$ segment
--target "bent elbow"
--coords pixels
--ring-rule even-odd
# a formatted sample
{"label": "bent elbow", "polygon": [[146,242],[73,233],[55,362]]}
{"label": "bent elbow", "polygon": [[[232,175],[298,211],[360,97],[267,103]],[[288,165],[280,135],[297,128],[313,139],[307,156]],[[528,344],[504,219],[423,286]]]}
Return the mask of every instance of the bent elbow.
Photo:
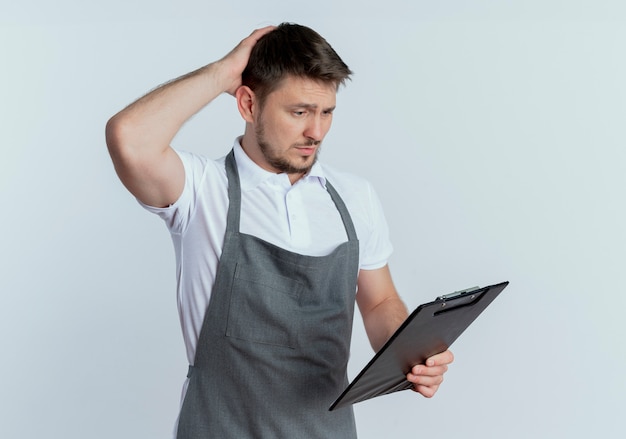
{"label": "bent elbow", "polygon": [[116,169],[129,166],[141,156],[139,150],[141,145],[136,134],[137,130],[135,124],[131,123],[124,115],[117,114],[108,120],[105,129],[105,137],[108,150]]}
{"label": "bent elbow", "polygon": [[125,130],[124,125],[124,120],[117,114],[108,120],[105,129],[105,138],[108,150],[112,157],[119,156],[126,142],[124,141],[125,137],[124,132]]}

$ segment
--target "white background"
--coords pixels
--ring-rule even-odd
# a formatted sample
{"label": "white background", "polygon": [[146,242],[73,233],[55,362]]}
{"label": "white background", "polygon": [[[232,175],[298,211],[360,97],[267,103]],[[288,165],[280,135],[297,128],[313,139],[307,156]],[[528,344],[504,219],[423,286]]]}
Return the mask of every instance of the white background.
{"label": "white background", "polygon": [[[360,437],[531,438],[624,438],[623,413],[626,401],[624,314],[626,144],[626,6],[619,0],[335,1],[329,2],[112,0],[100,3],[74,0],[1,2],[0,11],[0,377],[0,438],[168,438],[177,413],[181,386],[187,367],[176,313],[173,248],[162,221],[142,210],[117,180],[105,148],[103,127],[110,116],[155,86],[221,57],[254,28],[289,20],[313,27],[326,38],[355,72],[353,81],[339,93],[334,125],[326,141],[322,160],[371,179],[383,201],[396,250],[390,264],[399,289],[410,308],[452,290],[510,280],[510,286],[453,347],[457,358],[436,398],[428,401],[408,391],[355,405]],[[223,95],[185,126],[174,145],[219,158],[244,127],[231,97]],[[357,318],[350,371],[351,377],[367,362],[372,353]]]}

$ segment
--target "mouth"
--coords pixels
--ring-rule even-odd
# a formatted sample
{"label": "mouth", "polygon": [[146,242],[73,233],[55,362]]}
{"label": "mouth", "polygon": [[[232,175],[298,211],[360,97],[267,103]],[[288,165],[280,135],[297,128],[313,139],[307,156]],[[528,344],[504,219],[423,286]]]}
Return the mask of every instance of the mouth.
{"label": "mouth", "polygon": [[314,146],[309,146],[307,147],[303,146],[299,146],[301,147],[296,147],[296,148],[300,153],[301,154],[306,156],[313,155],[316,151],[317,148]]}
{"label": "mouth", "polygon": [[319,143],[314,144],[308,143],[310,144],[303,144],[295,145],[295,149],[301,154],[305,156],[309,156],[315,154],[318,148],[319,144]]}

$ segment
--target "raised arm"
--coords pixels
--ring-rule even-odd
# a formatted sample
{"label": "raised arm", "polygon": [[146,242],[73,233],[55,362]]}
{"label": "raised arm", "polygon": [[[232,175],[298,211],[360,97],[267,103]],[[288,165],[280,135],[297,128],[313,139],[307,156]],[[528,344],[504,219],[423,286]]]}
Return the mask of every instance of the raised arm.
{"label": "raised arm", "polygon": [[274,27],[270,26],[256,30],[222,59],[210,64],[159,87],[122,110],[109,120],[106,127],[106,142],[117,173],[122,182],[133,195],[145,204],[158,207],[168,206],[177,200],[184,188],[184,170],[179,158],[169,144],[185,122],[219,95],[225,92],[234,95],[241,84],[241,75],[247,64],[252,47],[265,34],[271,31]]}
{"label": "raised arm", "polygon": [[[361,270],[358,279],[358,290],[356,298],[359,309],[362,315],[367,335],[374,350],[378,351],[408,316],[408,311],[395,289],[388,266],[375,270]],[[443,381],[443,377],[454,357],[450,351],[446,351],[427,359],[424,365],[414,365],[407,375],[407,380],[413,383],[415,391],[429,398],[435,394]]]}

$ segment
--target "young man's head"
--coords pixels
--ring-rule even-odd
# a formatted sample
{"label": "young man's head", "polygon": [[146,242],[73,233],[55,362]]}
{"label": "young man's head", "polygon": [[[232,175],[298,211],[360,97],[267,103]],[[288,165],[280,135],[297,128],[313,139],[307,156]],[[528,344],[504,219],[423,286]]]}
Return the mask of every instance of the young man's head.
{"label": "young man's head", "polygon": [[242,75],[242,85],[236,93],[239,109],[247,123],[242,145],[247,154],[256,164],[269,171],[288,173],[292,184],[309,171],[317,159],[321,143],[332,124],[332,114],[335,107],[337,90],[350,76],[352,72],[327,42],[317,33],[309,28],[294,24],[282,24],[274,30],[260,38],[253,48],[247,66]]}
{"label": "young man's head", "polygon": [[282,23],[276,29],[262,37],[255,45],[251,53],[247,66],[242,75],[242,84],[247,86],[254,92],[259,103],[262,107],[268,94],[275,90],[286,77],[306,78],[328,84],[333,84],[336,88],[345,83],[352,73],[348,67],[324,38],[313,30],[305,26],[289,23]]}

